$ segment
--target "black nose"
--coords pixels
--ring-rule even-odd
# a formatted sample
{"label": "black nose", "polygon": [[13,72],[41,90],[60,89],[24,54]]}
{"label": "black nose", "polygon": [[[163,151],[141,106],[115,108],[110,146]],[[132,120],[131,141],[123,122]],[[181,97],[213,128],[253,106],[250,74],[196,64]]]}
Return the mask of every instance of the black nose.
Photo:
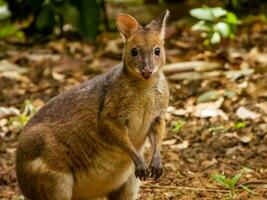
{"label": "black nose", "polygon": [[153,70],[151,69],[147,70],[143,69],[142,71],[141,69],[142,76],[146,79],[150,78],[152,74]]}

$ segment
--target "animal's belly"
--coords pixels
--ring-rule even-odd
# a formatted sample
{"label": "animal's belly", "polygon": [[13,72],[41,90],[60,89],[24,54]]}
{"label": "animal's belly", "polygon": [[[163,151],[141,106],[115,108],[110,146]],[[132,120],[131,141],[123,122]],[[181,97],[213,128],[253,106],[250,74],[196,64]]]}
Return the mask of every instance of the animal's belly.
{"label": "animal's belly", "polygon": [[123,157],[121,152],[117,154],[109,152],[107,152],[106,155],[101,155],[102,158],[97,161],[96,167],[90,168],[86,172],[82,172],[76,175],[76,178],[73,189],[73,200],[85,200],[97,198],[102,197],[106,195],[110,192],[118,188],[125,182],[126,182],[129,177],[133,172],[134,166],[132,162],[129,157],[125,154]]}

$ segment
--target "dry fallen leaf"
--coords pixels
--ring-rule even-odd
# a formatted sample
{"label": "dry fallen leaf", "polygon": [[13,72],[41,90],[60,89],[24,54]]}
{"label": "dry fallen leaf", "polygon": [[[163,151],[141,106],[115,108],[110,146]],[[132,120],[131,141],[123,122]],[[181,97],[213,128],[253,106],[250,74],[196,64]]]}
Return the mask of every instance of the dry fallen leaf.
{"label": "dry fallen leaf", "polygon": [[178,141],[175,139],[168,139],[170,140],[166,140],[162,142],[162,145],[172,145],[176,143]]}
{"label": "dry fallen leaf", "polygon": [[39,62],[43,62],[45,60],[57,61],[60,60],[61,56],[57,54],[29,54],[25,57],[28,57],[26,58],[32,61]]}
{"label": "dry fallen leaf", "polygon": [[240,141],[242,141],[244,143],[248,143],[252,140],[253,136],[253,135],[251,132],[247,134],[240,137],[239,136]]}
{"label": "dry fallen leaf", "polygon": [[183,142],[176,145],[175,145],[177,149],[181,150],[184,149],[188,148],[189,146],[189,141],[185,140]]}
{"label": "dry fallen leaf", "polygon": [[255,47],[251,49],[246,58],[247,61],[251,64],[260,64],[266,66],[267,64],[267,54],[265,53],[259,52],[259,49],[256,47]]}
{"label": "dry fallen leaf", "polygon": [[260,117],[260,114],[249,110],[246,108],[242,106],[238,108],[236,112],[237,117],[243,120],[248,119],[256,119]]}
{"label": "dry fallen leaf", "polygon": [[267,102],[262,102],[257,104],[256,103],[256,107],[260,108],[266,115],[267,113]]}
{"label": "dry fallen leaf", "polygon": [[222,97],[217,100],[218,101],[212,102],[202,103],[198,104],[194,107],[193,112],[192,114],[197,117],[203,118],[214,117],[221,117],[225,120],[228,120],[228,117],[225,112],[218,108],[222,107],[221,106],[224,100],[224,98]]}
{"label": "dry fallen leaf", "polygon": [[265,79],[261,80],[258,80],[254,82],[249,82],[249,83],[246,89],[247,93],[251,96],[255,98],[262,97],[267,97],[267,87]]}
{"label": "dry fallen leaf", "polygon": [[9,79],[13,79],[24,82],[29,82],[29,78],[21,74],[28,72],[26,71],[29,71],[25,68],[22,68],[15,64],[10,62],[11,61],[5,60],[1,60],[0,63],[0,77],[4,77]]}
{"label": "dry fallen leaf", "polygon": [[7,117],[16,116],[20,114],[20,111],[18,109],[11,107],[12,108],[0,107],[0,119],[7,118]]}

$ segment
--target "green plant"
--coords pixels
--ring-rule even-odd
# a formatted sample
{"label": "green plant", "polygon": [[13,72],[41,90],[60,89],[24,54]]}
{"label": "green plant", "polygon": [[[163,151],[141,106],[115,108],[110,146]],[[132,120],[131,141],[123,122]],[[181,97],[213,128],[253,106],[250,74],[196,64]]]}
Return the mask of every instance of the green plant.
{"label": "green plant", "polygon": [[26,100],[24,103],[24,109],[22,113],[19,113],[15,116],[10,118],[9,121],[11,125],[12,126],[16,128],[16,130],[19,130],[24,127],[24,126],[28,121],[34,114],[37,110],[33,105],[31,101],[30,100]]}
{"label": "green plant", "polygon": [[177,122],[173,122],[171,131],[174,133],[179,133],[184,125],[186,123],[183,121],[175,121]]}
{"label": "green plant", "polygon": [[[94,40],[98,32],[99,25],[100,21],[100,12],[101,6],[100,6],[103,1],[97,0],[33,0],[7,0],[8,6],[10,12],[8,16],[14,22],[23,20],[28,19],[28,27],[23,27],[26,34],[36,34],[36,33],[45,35],[53,33],[54,29],[58,26],[62,32],[64,24],[69,24],[84,38],[90,40]],[[0,10],[0,21],[1,19],[1,8]],[[11,32],[14,33],[14,27]],[[11,29],[8,27],[9,31]]]}
{"label": "green plant", "polygon": [[194,30],[203,32],[202,33],[202,35],[205,39],[203,43],[207,45],[212,44],[216,44],[220,42],[222,38],[234,38],[235,31],[237,26],[240,22],[235,14],[224,9],[220,7],[213,7],[215,8],[207,7],[206,6],[201,8],[197,8],[190,10],[190,15],[201,21],[199,21],[191,28]]}
{"label": "green plant", "polygon": [[8,6],[6,2],[2,0],[0,0],[0,27],[1,25],[0,34],[0,38],[7,37],[5,36],[15,35],[18,37],[23,37],[22,32],[19,32],[18,29],[22,26],[20,25],[25,25],[22,23],[19,25],[16,24],[11,22],[10,17],[11,17],[11,13],[8,8]]}
{"label": "green plant", "polygon": [[243,121],[239,122],[237,122],[234,124],[234,128],[239,129],[245,128],[247,125],[247,123]]}
{"label": "green plant", "polygon": [[238,188],[240,188],[250,193],[253,193],[253,191],[249,189],[249,188],[244,185],[240,184],[238,186],[238,183],[242,175],[241,174],[240,172],[233,177],[232,178],[228,178],[224,175],[220,174],[216,174],[212,175],[212,179],[225,188],[229,190],[229,193],[227,198],[225,199],[233,200],[235,198]]}

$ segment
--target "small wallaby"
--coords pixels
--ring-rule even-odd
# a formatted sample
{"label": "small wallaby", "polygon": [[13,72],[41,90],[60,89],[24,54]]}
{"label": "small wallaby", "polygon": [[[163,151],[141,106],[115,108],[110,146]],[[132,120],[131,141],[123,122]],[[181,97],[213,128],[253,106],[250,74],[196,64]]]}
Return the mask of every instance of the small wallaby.
{"label": "small wallaby", "polygon": [[[168,9],[145,27],[141,26],[132,16],[125,14],[117,14],[116,23],[125,43],[123,54],[122,64],[113,68],[109,71],[53,98],[33,116],[24,128],[19,139],[16,162],[16,169],[18,182],[23,195],[29,200],[85,200],[105,197],[111,200],[133,200],[137,198],[140,180],[151,178],[158,179],[162,174],[162,166],[160,156],[160,147],[165,127],[165,115],[169,100],[168,85],[162,69],[165,63],[164,38],[166,21],[169,14]],[[143,157],[143,147],[147,136],[153,149],[153,155],[148,168]]]}

